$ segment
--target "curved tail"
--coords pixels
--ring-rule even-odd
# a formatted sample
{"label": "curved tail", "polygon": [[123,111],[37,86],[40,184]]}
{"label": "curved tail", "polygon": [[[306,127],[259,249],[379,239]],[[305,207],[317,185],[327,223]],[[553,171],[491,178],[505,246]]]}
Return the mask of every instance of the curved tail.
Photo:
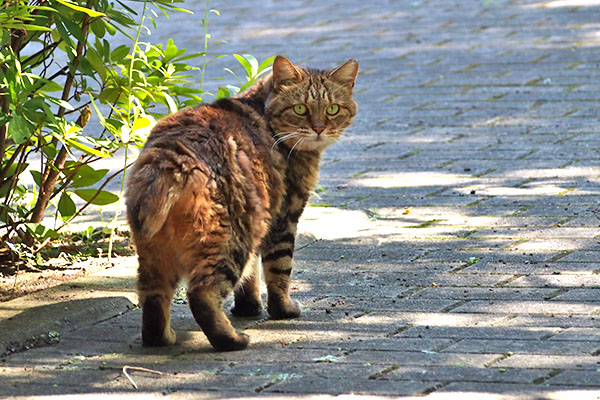
{"label": "curved tail", "polygon": [[163,226],[173,206],[179,199],[183,189],[185,179],[180,168],[180,163],[175,162],[157,149],[151,149],[148,151],[144,151],[131,169],[127,181],[126,201],[128,222],[131,228],[136,234],[148,239],[153,237]]}

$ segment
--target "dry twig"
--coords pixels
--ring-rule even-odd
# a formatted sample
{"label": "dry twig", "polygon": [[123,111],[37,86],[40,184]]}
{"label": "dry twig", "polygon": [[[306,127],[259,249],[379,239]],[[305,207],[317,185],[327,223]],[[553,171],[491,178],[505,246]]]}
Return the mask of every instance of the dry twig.
{"label": "dry twig", "polygon": [[137,371],[144,372],[161,375],[166,375],[163,372],[149,369],[141,367],[132,366],[124,365],[122,371],[125,376],[130,382],[135,389],[138,389],[138,387],[134,380],[131,377],[128,372],[129,371]]}

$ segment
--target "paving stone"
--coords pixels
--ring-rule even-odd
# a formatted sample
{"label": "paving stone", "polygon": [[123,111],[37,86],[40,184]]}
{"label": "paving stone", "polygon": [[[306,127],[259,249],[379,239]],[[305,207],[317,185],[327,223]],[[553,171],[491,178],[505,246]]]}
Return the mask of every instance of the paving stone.
{"label": "paving stone", "polygon": [[572,386],[565,386],[525,385],[519,385],[516,389],[513,384],[499,383],[460,383],[451,383],[436,391],[435,395],[430,398],[435,399],[444,399],[445,395],[456,396],[456,393],[485,393],[485,398],[493,399],[522,400],[534,398],[556,398],[563,399],[573,398],[589,400],[595,399],[600,393],[595,387],[586,387],[582,385]]}
{"label": "paving stone", "polygon": [[531,327],[535,326],[546,327],[558,327],[562,328],[575,327],[600,327],[600,317],[595,316],[575,315],[570,314],[566,315],[555,314],[545,315],[520,315],[516,313],[509,316],[499,324],[499,326],[512,327]]}
{"label": "paving stone", "polygon": [[367,394],[371,396],[375,395],[412,396],[419,395],[437,384],[430,382],[402,382],[379,381],[364,379],[354,379],[349,382],[344,378],[332,379],[317,377],[308,377],[295,380],[289,380],[278,383],[266,389],[268,392],[281,393],[306,394],[335,394],[350,393],[357,395]]}
{"label": "paving stone", "polygon": [[592,288],[600,288],[600,276],[598,275],[587,274],[577,275],[560,275],[554,275],[536,276],[534,275],[521,277],[509,283],[507,286],[518,287],[550,287],[581,288],[585,287]]}
{"label": "paving stone", "polygon": [[597,289],[570,289],[565,292],[562,292],[554,298],[557,300],[578,301],[589,301],[591,302],[600,300],[600,288]]}
{"label": "paving stone", "polygon": [[[547,380],[547,383],[551,385],[571,385],[577,387],[585,386],[590,387],[600,387],[600,381],[599,376],[600,372],[598,370],[594,371],[565,371]],[[600,393],[600,390],[597,391]]]}
{"label": "paving stone", "polygon": [[[454,399],[596,399],[599,395],[600,308],[600,204],[597,99],[600,91],[596,7],[583,1],[579,6],[568,2],[439,0],[401,2],[348,0],[342,4],[296,1],[253,3],[243,0],[214,5],[221,13],[208,19],[211,38],[228,42],[209,44],[209,55],[250,53],[261,59],[280,53],[299,63],[328,69],[351,57],[361,62],[355,93],[360,112],[342,140],[325,151],[318,189],[300,220],[291,293],[302,303],[302,316],[296,320],[271,321],[266,310],[258,318],[232,318],[233,326],[251,335],[251,344],[244,352],[220,353],[213,351],[182,298],[173,303],[172,322],[178,338],[176,345],[158,349],[141,347],[141,310],[135,309],[75,324],[60,323],[58,343],[41,348],[42,342],[16,341],[24,351],[0,356],[0,397],[27,398],[53,395],[140,396],[180,399],[229,398],[332,398],[339,395]],[[197,15],[176,14],[167,22],[160,16],[151,40],[164,43],[170,36],[191,52],[204,51],[196,33],[180,28],[204,13],[204,2],[185,4]],[[222,57],[207,65],[204,89],[214,92],[229,79],[222,68],[236,65],[232,57]],[[167,375],[132,372],[141,390],[136,392],[121,371],[124,364],[160,370]],[[198,87],[201,71],[197,69],[190,87]],[[65,311],[61,302],[53,307],[53,316]],[[133,290],[134,272],[124,278]],[[36,323],[26,312],[18,318]],[[106,189],[119,191],[117,181]],[[95,210],[85,217],[100,219]],[[37,301],[50,301],[41,292]]]}
{"label": "paving stone", "polygon": [[579,314],[588,315],[594,313],[600,309],[600,303],[563,302],[541,301],[487,301],[475,300],[467,303],[456,308],[454,311],[459,312],[476,312],[499,313],[505,313],[509,314],[514,313],[547,314]]}
{"label": "paving stone", "polygon": [[572,327],[563,330],[559,333],[549,338],[549,340],[554,341],[587,341],[594,342],[596,347],[600,349],[600,333],[597,329],[587,328],[576,328]]}
{"label": "paving stone", "polygon": [[420,366],[425,365],[450,366],[457,367],[481,367],[499,358],[501,354],[496,354],[446,353],[426,352],[381,351],[369,350],[358,350],[346,356],[346,361],[363,364],[367,362],[373,364],[377,363],[411,365],[411,366],[418,365]]}
{"label": "paving stone", "polygon": [[[441,367],[431,366],[417,367],[395,366],[396,368],[389,372],[385,371],[392,369],[389,367],[380,371],[381,376],[377,379],[386,380],[391,380],[440,381],[444,382],[453,381],[480,382],[525,384],[548,375],[549,370],[537,369],[497,368],[487,368],[457,367],[447,366]],[[382,375],[381,372],[387,372]]]}
{"label": "paving stone", "polygon": [[569,341],[568,346],[563,342],[553,342],[546,340],[518,340],[488,339],[464,339],[443,349],[443,352],[453,352],[463,353],[463,352],[488,354],[488,353],[519,354],[536,354],[559,355],[570,355],[575,356],[591,354],[600,347],[600,342]]}
{"label": "paving stone", "polygon": [[462,288],[440,287],[431,287],[429,288],[424,288],[411,295],[411,297],[418,298],[439,298],[442,296],[445,298],[457,300],[542,300],[552,294],[556,293],[556,289],[544,289],[540,288],[530,289],[496,288]]}
{"label": "paving stone", "polygon": [[587,356],[581,355],[576,357],[564,355],[541,355],[529,354],[527,355],[514,355],[503,359],[497,362],[494,366],[502,367],[533,368],[573,369],[596,370],[598,367],[600,360],[599,356]]}
{"label": "paving stone", "polygon": [[542,327],[523,327],[519,328],[500,326],[471,326],[473,327],[447,325],[437,326],[433,324],[429,325],[411,327],[397,334],[398,337],[441,338],[451,338],[460,340],[477,339],[489,340],[494,339],[533,340],[539,340],[546,336],[555,334],[561,331],[559,328]]}

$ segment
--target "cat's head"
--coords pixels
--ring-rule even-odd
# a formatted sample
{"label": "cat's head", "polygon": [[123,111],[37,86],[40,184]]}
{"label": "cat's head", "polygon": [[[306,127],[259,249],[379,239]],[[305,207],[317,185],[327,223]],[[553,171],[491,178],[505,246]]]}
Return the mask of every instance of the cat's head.
{"label": "cat's head", "polygon": [[270,125],[275,133],[275,139],[287,147],[296,151],[321,151],[338,139],[342,133],[351,123],[357,111],[357,106],[352,96],[355,81],[358,71],[358,61],[350,60],[338,67],[331,70],[319,70],[296,66],[285,57],[279,56],[274,60],[272,77],[273,89],[266,103],[266,110]]}

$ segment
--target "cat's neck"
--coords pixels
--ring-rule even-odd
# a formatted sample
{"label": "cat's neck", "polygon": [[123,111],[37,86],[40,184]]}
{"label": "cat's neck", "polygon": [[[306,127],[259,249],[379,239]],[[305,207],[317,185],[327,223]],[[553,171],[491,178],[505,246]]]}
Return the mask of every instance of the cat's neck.
{"label": "cat's neck", "polygon": [[269,95],[273,89],[273,81],[272,76],[270,73],[269,75],[261,79],[245,91],[236,95],[234,98],[240,100],[249,105],[253,106],[261,115],[265,115],[265,104]]}

